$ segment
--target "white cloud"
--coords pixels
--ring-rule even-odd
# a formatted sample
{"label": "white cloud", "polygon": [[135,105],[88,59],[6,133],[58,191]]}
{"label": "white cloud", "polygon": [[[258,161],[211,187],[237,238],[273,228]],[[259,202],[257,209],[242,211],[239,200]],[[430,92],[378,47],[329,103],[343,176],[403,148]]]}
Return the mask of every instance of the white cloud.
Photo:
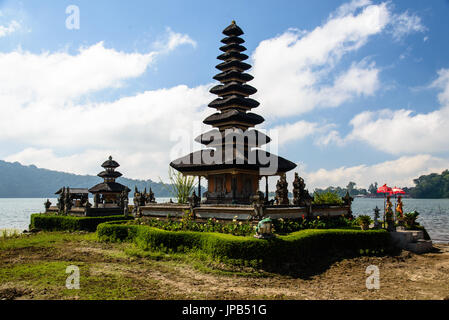
{"label": "white cloud", "polygon": [[424,32],[428,29],[422,24],[421,18],[415,14],[411,14],[407,11],[400,14],[395,14],[392,19],[392,23],[390,32],[395,40],[398,41],[402,40],[405,36],[414,33],[420,32]]}
{"label": "white cloud", "polygon": [[449,69],[442,69],[437,72],[438,74],[438,78],[432,83],[431,87],[436,88],[442,89],[442,91],[438,96],[439,100],[442,105],[449,106]]}
{"label": "white cloud", "polygon": [[277,130],[282,138],[280,142],[281,144],[285,144],[289,142],[294,141],[301,140],[315,133],[320,129],[317,123],[313,123],[305,121],[299,121],[292,124],[287,123],[287,124],[274,127],[272,130]]}
{"label": "white cloud", "polygon": [[[415,113],[411,110],[402,109],[400,110],[387,110],[362,112],[353,118],[350,123],[353,127],[352,132],[343,140],[347,142],[351,140],[361,140],[382,151],[393,154],[439,153],[449,151],[449,128],[447,124],[449,123],[449,69],[443,69],[438,72],[438,79],[434,81],[431,87],[439,88],[443,90],[438,96],[442,106],[440,109],[427,113]],[[337,133],[337,140],[340,139]]]}
{"label": "white cloud", "polygon": [[157,51],[146,53],[127,53],[105,48],[103,41],[88,47],[80,48],[78,54],[72,55],[64,51],[52,53],[47,52],[36,54],[19,50],[8,53],[0,53],[0,94],[15,98],[24,103],[31,101],[55,101],[63,103],[86,94],[109,88],[116,88],[122,86],[125,80],[141,76],[158,55],[169,52],[183,44],[196,44],[188,35],[179,34],[169,30],[167,38],[164,42],[159,42]]}
{"label": "white cloud", "polygon": [[181,45],[188,44],[196,48],[197,44],[197,42],[192,39],[189,35],[185,34],[177,33],[173,32],[170,28],[168,28],[169,38],[167,45],[168,50],[173,50],[176,48]]}
{"label": "white cloud", "polygon": [[121,86],[124,80],[140,76],[154,59],[158,52],[152,52],[145,54],[119,52],[113,49],[105,48],[103,42],[87,47],[81,48],[76,56],[65,52],[33,54],[29,52],[15,51],[8,53],[0,53],[0,85],[0,94],[16,98],[23,103],[34,101],[44,101],[48,100],[62,102],[79,97],[85,94],[108,88]]}
{"label": "white cloud", "polygon": [[21,27],[20,23],[15,20],[10,21],[7,25],[0,25],[0,38],[7,36],[15,32]]}
{"label": "white cloud", "polygon": [[[345,3],[340,6],[336,11],[336,16],[344,16],[346,15],[355,13],[357,9],[363,8],[367,6],[372,4],[372,1],[368,0],[352,0],[351,2]],[[334,13],[329,16],[334,17]]]}
{"label": "white cloud", "polygon": [[173,131],[178,128],[189,130],[194,120],[203,119],[208,110],[204,105],[213,99],[208,92],[210,85],[191,88],[181,85],[165,89],[146,91],[107,102],[92,102],[88,99],[78,99],[101,90],[115,88],[125,85],[127,80],[141,76],[160,54],[164,54],[183,44],[193,45],[189,37],[170,31],[165,42],[158,43],[158,51],[146,53],[128,53],[106,48],[102,42],[80,49],[75,55],[66,52],[44,53],[38,54],[19,51],[0,54],[0,108],[2,115],[0,119],[0,143],[19,143],[28,146],[25,150],[5,157],[9,161],[17,161],[27,164],[34,164],[44,168],[61,170],[70,172],[95,174],[100,169],[98,165],[109,155],[120,158],[125,176],[157,179],[158,175],[167,173],[170,150],[175,142],[169,140]]}
{"label": "white cloud", "polygon": [[[333,124],[320,123],[314,122],[310,122],[302,120],[293,123],[288,123],[281,125],[276,126],[270,129],[270,138],[274,133],[281,139],[276,139],[281,146],[294,141],[299,141],[311,136],[316,136],[315,143],[319,145],[326,144],[322,142],[323,137],[327,134],[329,135],[336,130],[331,130],[336,126]],[[273,149],[273,151],[277,149]]]}
{"label": "white cloud", "polygon": [[362,165],[350,167],[342,167],[329,170],[325,169],[309,172],[304,172],[303,175],[310,191],[316,188],[325,188],[329,186],[339,186],[344,187],[351,181],[356,182],[359,187],[367,188],[371,183],[376,182],[382,185],[386,183],[391,186],[409,187],[414,186],[413,180],[421,175],[433,173],[439,173],[446,169],[449,159],[444,159],[424,154],[407,157],[405,156],[395,160],[380,163],[372,165]]}
{"label": "white cloud", "polygon": [[[253,73],[255,77],[254,84],[259,90],[259,94],[255,97],[261,102],[261,111],[266,115],[274,117],[281,117],[304,113],[318,107],[336,107],[356,96],[365,95],[372,95],[379,87],[378,75],[379,71],[373,64],[368,64],[363,61],[357,64],[352,64],[350,68],[335,76],[332,71],[343,55],[357,50],[365,44],[371,36],[378,34],[389,24],[391,14],[386,3],[371,6],[369,1],[354,1],[343,6],[322,25],[309,32],[297,32],[290,30],[275,38],[263,41],[259,45],[252,56],[254,63]],[[328,79],[333,79],[330,85]]]}

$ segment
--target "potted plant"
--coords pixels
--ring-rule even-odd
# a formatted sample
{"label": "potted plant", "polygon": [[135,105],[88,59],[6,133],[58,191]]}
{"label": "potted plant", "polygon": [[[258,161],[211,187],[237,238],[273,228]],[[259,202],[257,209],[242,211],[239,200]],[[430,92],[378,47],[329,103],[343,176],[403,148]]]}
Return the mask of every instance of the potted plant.
{"label": "potted plant", "polygon": [[359,225],[360,225],[362,230],[368,230],[370,225],[372,221],[370,216],[366,215],[361,215],[357,218]]}
{"label": "potted plant", "polygon": [[406,227],[410,229],[411,228],[415,227],[417,223],[416,224],[417,217],[418,219],[419,213],[416,211],[412,211],[414,212],[406,213],[404,215],[404,221],[406,225]]}

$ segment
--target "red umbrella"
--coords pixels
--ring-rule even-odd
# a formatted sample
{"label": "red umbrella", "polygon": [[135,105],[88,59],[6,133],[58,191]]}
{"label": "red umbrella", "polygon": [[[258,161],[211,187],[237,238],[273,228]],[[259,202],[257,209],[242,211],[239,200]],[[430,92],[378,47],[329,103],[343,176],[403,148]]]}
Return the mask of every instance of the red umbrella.
{"label": "red umbrella", "polygon": [[392,193],[396,195],[397,194],[405,194],[405,191],[399,188],[396,187],[392,189]]}
{"label": "red umbrella", "polygon": [[384,193],[384,217],[383,215],[384,224],[385,226],[385,218],[386,210],[385,195],[387,192],[390,196],[392,193],[392,188],[388,187],[385,183],[384,185],[380,187],[377,189],[377,193]]}
{"label": "red umbrella", "polygon": [[384,185],[380,187],[377,189],[377,193],[390,193],[390,195],[393,191],[392,188],[388,187],[385,183]]}

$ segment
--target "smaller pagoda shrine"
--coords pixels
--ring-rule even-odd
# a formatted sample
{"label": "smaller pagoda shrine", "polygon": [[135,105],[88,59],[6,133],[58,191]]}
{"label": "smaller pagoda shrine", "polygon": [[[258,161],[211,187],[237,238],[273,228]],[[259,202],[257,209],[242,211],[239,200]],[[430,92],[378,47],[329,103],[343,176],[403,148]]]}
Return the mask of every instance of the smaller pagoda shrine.
{"label": "smaller pagoda shrine", "polygon": [[92,212],[101,209],[106,209],[109,214],[111,209],[120,209],[118,210],[121,214],[128,201],[128,193],[131,191],[128,187],[116,182],[116,179],[122,176],[122,174],[116,170],[120,165],[110,157],[101,166],[105,169],[97,175],[105,180],[101,183],[89,189],[89,192],[94,195],[94,206],[88,211]]}

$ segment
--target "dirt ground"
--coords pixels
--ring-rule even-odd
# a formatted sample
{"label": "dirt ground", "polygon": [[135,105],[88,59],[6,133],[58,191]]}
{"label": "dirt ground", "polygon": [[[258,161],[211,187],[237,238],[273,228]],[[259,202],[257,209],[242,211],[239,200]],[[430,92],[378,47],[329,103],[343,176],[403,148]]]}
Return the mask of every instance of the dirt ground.
{"label": "dirt ground", "polygon": [[[435,252],[419,255],[404,251],[395,256],[379,257],[360,257],[342,260],[327,266],[308,276],[295,276],[247,270],[243,273],[236,274],[222,266],[211,263],[202,263],[165,256],[142,257],[125,253],[129,245],[121,244],[106,244],[93,241],[67,241],[48,247],[38,247],[10,248],[0,250],[0,299],[221,299],[395,299],[449,299],[449,245],[435,245]],[[81,265],[81,290],[65,290],[65,265]],[[367,275],[366,268],[371,265],[378,266],[380,289],[367,289],[366,284]],[[33,265],[37,271],[31,272]]]}

